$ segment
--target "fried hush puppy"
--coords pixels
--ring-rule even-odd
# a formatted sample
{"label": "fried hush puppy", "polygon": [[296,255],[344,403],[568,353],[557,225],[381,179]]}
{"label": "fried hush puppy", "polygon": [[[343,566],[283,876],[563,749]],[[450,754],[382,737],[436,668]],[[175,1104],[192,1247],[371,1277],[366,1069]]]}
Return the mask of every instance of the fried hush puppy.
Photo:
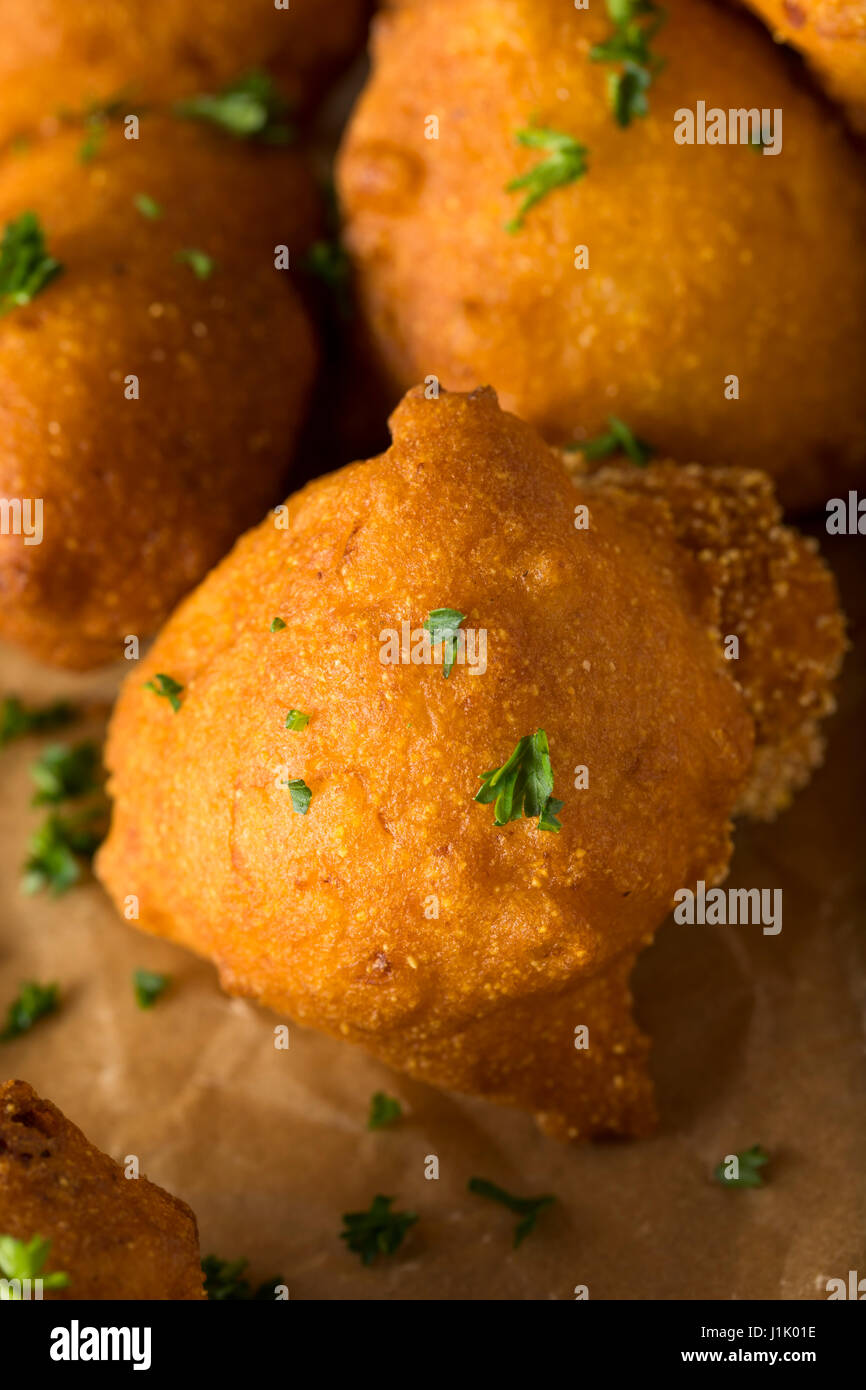
{"label": "fried hush puppy", "polygon": [[51,1243],[44,1271],[46,1300],[195,1300],[204,1298],[197,1224],[191,1208],[146,1178],[127,1179],[121,1166],[99,1150],[50,1102],[43,1099],[24,1081],[12,1080],[0,1084],[0,1235],[28,1244],[36,1237]]}
{"label": "fried hush puppy", "polygon": [[361,45],[367,0],[327,0],[327,17],[324,23],[321,0],[295,0],[278,8],[272,0],[209,0],[205,12],[185,0],[165,0],[145,5],[127,0],[0,0],[0,92],[0,145],[36,129],[59,112],[98,107],[119,99],[160,103],[222,87],[247,70],[264,69],[277,77],[289,103],[298,104],[313,95],[323,80]]}
{"label": "fried hush puppy", "polygon": [[[864,165],[841,125],[747,16],[700,0],[672,0],[650,50],[665,65],[652,71],[647,114],[618,125],[607,87],[618,66],[589,56],[615,33],[603,3],[582,11],[554,0],[430,0],[391,6],[375,23],[372,75],[347,129],[338,165],[338,184],[360,299],[385,369],[399,390],[435,374],[445,387],[462,390],[490,380],[504,403],[555,443],[594,437],[617,413],[663,457],[766,469],[789,506],[812,506],[862,476],[866,458],[866,262],[866,183]],[[675,112],[697,112],[699,101],[709,108],[781,110],[781,150],[773,156],[741,144],[677,144]],[[579,143],[586,154],[554,148],[556,138]],[[520,216],[526,192],[541,189],[541,198]]]}
{"label": "fried hush puppy", "polygon": [[866,132],[866,5],[863,0],[747,0],[750,6],[768,25],[777,41],[788,43],[802,52],[814,67],[830,95],[846,105],[851,121],[857,129]]}
{"label": "fried hush puppy", "polygon": [[299,157],[289,150],[253,148],[187,121],[145,116],[138,140],[127,140],[119,127],[107,132],[94,159],[82,165],[80,132],[61,133],[0,166],[0,226],[16,226],[25,212],[36,213],[47,253],[63,267],[26,305],[4,306],[0,321],[0,497],[41,501],[41,544],[9,527],[0,537],[0,633],[49,663],[81,669],[121,658],[126,635],[147,636],[248,525],[279,498],[315,373],[317,350],[312,324],[287,271],[275,268],[277,247],[302,253],[316,226],[317,196]]}
{"label": "fried hush puppy", "polygon": [[[816,722],[826,710],[844,639],[832,578],[810,547],[781,525],[768,481],[738,472],[717,497],[713,473],[652,467],[639,487],[619,475],[578,487],[534,429],[501,410],[491,389],[430,399],[417,387],[391,417],[393,445],[384,455],[315,480],[245,538],[178,610],[120,693],[106,751],[115,811],[97,871],[116,903],[137,894],[142,928],[186,945],[216,963],[224,987],[364,1048],[421,1080],[530,1109],[551,1134],[647,1133],[655,1118],[645,1039],[632,1021],[628,980],[634,959],[667,914],[678,887],[724,877],[731,850],[731,815],[739,805],[772,816],[819,758]],[[539,730],[549,746],[552,799],[512,819],[474,797],[522,740],[540,753]],[[430,664],[433,644],[414,646],[426,619],[440,609],[453,609],[486,650],[486,661]],[[739,678],[723,655],[722,635],[738,633],[748,657]],[[163,673],[182,687],[176,712],[144,684]],[[574,1047],[577,1026],[589,1027],[589,1050]],[[414,644],[393,648],[405,622]]]}

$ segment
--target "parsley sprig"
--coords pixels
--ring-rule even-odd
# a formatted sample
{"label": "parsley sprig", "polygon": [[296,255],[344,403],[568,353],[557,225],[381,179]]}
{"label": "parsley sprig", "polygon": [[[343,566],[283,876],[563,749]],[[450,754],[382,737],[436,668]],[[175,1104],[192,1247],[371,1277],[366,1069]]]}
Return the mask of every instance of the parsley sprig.
{"label": "parsley sprig", "polygon": [[375,1130],[387,1127],[391,1125],[401,1118],[403,1112],[401,1102],[382,1091],[377,1091],[371,1098],[367,1126],[368,1130]]}
{"label": "parsley sprig", "polygon": [[756,1188],[764,1185],[764,1178],[760,1171],[769,1161],[769,1156],[760,1145],[756,1144],[749,1149],[736,1154],[738,1166],[738,1176],[728,1178],[725,1173],[726,1162],[722,1161],[718,1164],[713,1174],[714,1178],[727,1188]]}
{"label": "parsley sprig", "polygon": [[171,676],[164,673],[157,673],[153,679],[144,683],[143,688],[149,690],[159,697],[167,699],[173,711],[177,713],[181,706],[180,696],[184,689],[183,685],[174,680]]}
{"label": "parsley sprig", "polygon": [[40,734],[56,730],[69,724],[75,719],[76,712],[72,706],[63,700],[41,708],[26,708],[16,696],[7,696],[0,704],[0,748],[16,739],[31,734]]}
{"label": "parsley sprig", "polygon": [[201,94],[175,104],[175,112],[181,116],[210,123],[238,139],[257,140],[270,144],[283,145],[290,143],[295,133],[291,123],[286,119],[289,108],[273,80],[266,72],[251,71],[214,94]]}
{"label": "parsley sprig", "polygon": [[32,895],[47,888],[55,898],[62,895],[81,878],[84,865],[89,863],[104,838],[106,810],[101,806],[93,806],[72,816],[50,815],[30,839],[21,887],[22,892]]}
{"label": "parsley sprig", "polygon": [[530,148],[547,150],[547,156],[538,164],[506,185],[507,193],[525,191],[525,196],[515,217],[506,222],[506,230],[512,234],[521,229],[528,211],[555,189],[576,181],[587,173],[587,147],[571,136],[548,128],[531,127],[517,132],[515,137],[518,144]]}
{"label": "parsley sprig", "polygon": [[31,766],[31,776],[37,789],[32,799],[32,805],[54,804],[87,795],[99,789],[99,750],[93,741],[87,740],[74,745],[56,744],[48,746]]}
{"label": "parsley sprig", "polygon": [[[34,1235],[28,1243],[7,1234],[1,1234],[0,1239],[0,1274],[8,1280],[41,1280],[43,1289],[56,1289],[68,1287],[70,1281],[69,1275],[63,1271],[44,1272],[52,1241]],[[20,1293],[7,1286],[0,1288],[0,1301],[14,1301],[20,1298]]]}
{"label": "parsley sprig", "polygon": [[548,1195],[532,1198],[522,1198],[514,1196],[492,1182],[483,1178],[473,1177],[468,1181],[468,1190],[487,1199],[500,1203],[522,1218],[515,1227],[513,1244],[516,1249],[528,1235],[534,1230],[539,1214],[556,1200],[554,1196]]}
{"label": "parsley sprig", "polygon": [[410,1212],[398,1212],[390,1210],[394,1198],[377,1194],[368,1210],[343,1214],[344,1229],[339,1237],[346,1242],[349,1249],[360,1256],[363,1265],[368,1266],[380,1255],[392,1255],[401,1245],[407,1232],[418,1220],[417,1214]]}
{"label": "parsley sprig", "polygon": [[281,1275],[265,1281],[254,1289],[244,1273],[248,1266],[248,1260],[243,1258],[232,1261],[224,1261],[213,1255],[207,1255],[202,1261],[202,1268],[205,1278],[205,1291],[208,1299],[212,1301],[268,1301],[274,1298],[276,1286],[283,1284]]}
{"label": "parsley sprig", "polygon": [[494,825],[501,826],[518,819],[539,817],[539,829],[558,833],[562,825],[556,818],[564,803],[553,798],[553,777],[547,737],[543,730],[539,730],[533,735],[523,736],[504,765],[481,775],[482,787],[473,799],[483,804],[494,802]]}
{"label": "parsley sprig", "polygon": [[152,1008],[171,983],[171,977],[165,974],[144,969],[138,969],[133,974],[133,985],[137,1005],[140,1009],[145,1010]]}
{"label": "parsley sprig", "polygon": [[0,1033],[0,1044],[17,1038],[27,1032],[42,1018],[56,1011],[59,1005],[59,987],[55,982],[44,986],[34,981],[22,983],[19,995],[8,1008],[5,1025]]}
{"label": "parsley sprig", "polygon": [[16,219],[6,224],[0,248],[0,316],[28,303],[64,270],[62,264],[47,252],[43,231],[37,214],[27,210]]}
{"label": "parsley sprig", "polygon": [[456,660],[460,625],[465,621],[466,615],[456,610],[442,608],[431,611],[423,625],[423,629],[429,633],[431,648],[443,644],[443,677],[448,679]]}
{"label": "parsley sprig", "polygon": [[608,416],[609,430],[590,440],[571,443],[565,446],[567,451],[580,451],[587,460],[599,460],[621,452],[626,454],[636,466],[645,467],[654,454],[653,447],[637,437],[625,422],[615,416]]}
{"label": "parsley sprig", "polygon": [[665,65],[665,60],[650,52],[650,43],[666,21],[666,11],[649,0],[605,0],[608,14],[616,29],[610,38],[592,47],[589,54],[591,61],[620,65],[620,71],[607,75],[608,96],[615,119],[620,126],[627,127],[634,118],[645,116],[649,108],[646,94],[655,77]]}

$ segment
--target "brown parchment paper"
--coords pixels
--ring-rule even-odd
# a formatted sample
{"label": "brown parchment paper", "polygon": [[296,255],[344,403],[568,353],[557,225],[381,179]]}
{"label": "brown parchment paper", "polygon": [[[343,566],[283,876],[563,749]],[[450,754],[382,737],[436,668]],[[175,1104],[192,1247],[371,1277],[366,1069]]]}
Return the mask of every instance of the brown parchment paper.
{"label": "brown parchment paper", "polygon": [[[382,1067],[350,1047],[291,1026],[289,1051],[274,1050],[275,1015],[220,993],[212,967],[123,923],[92,881],[57,900],[22,898],[17,887],[28,838],[42,812],[30,809],[29,763],[45,740],[24,740],[0,752],[0,1008],[5,1009],[23,979],[60,982],[63,1008],[23,1038],[0,1048],[0,1075],[28,1080],[117,1159],[136,1153],[148,1176],[188,1201],[198,1215],[204,1252],[248,1257],[255,1277],[283,1276],[293,1299],[569,1299],[585,1283],[591,1298],[825,1298],[827,1278],[866,1273],[866,1125],[864,1120],[863,719],[866,539],[822,537],[841,583],[855,647],[847,662],[825,766],[787,814],[772,826],[741,825],[729,885],[783,889],[783,931],[769,938],[756,927],[687,927],[668,922],[637,967],[639,1017],[652,1035],[662,1123],[656,1139],[633,1143],[563,1146],[538,1134],[529,1116],[428,1089]],[[0,653],[0,691],[40,701],[61,693],[90,706],[89,719],[72,732],[99,734],[117,674],[71,677],[47,672],[5,648]],[[338,1238],[341,1212],[364,1207],[380,1191],[421,1215],[399,1255],[364,1269]],[[520,1194],[554,1193],[559,1199],[518,1252],[511,1249],[512,1216],[465,1191],[470,1175],[485,1176]],[[773,1155],[767,1185],[758,1191],[722,1190],[709,1176],[720,1157],[759,1142]],[[136,1009],[130,976],[137,966],[168,971],[174,986],[150,1013]],[[365,1127],[370,1094],[381,1087],[401,1099],[407,1114],[397,1129],[369,1133]],[[424,1179],[425,1157],[438,1155],[440,1179]]]}

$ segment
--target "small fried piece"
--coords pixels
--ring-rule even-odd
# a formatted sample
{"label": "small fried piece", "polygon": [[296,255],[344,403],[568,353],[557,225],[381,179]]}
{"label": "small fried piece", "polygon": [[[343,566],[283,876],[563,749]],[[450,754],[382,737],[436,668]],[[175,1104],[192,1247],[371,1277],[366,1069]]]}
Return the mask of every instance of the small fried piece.
{"label": "small fried piece", "polygon": [[306,101],[327,77],[361,45],[367,0],[327,0],[327,17],[323,17],[321,0],[295,0],[279,7],[271,0],[209,0],[205,11],[185,0],[160,0],[144,5],[131,0],[0,0],[0,91],[0,144],[43,127],[59,115],[96,109],[120,101],[125,111],[220,88],[249,70],[263,69],[275,74],[291,105]]}
{"label": "small fried piece", "polygon": [[745,0],[765,22],[778,42],[785,42],[798,49],[812,64],[831,96],[846,105],[852,123],[858,130],[866,132],[866,3],[862,0]]}
{"label": "small fried piece", "polygon": [[[530,1109],[548,1132],[568,1137],[648,1133],[655,1117],[644,1039],[630,1015],[629,975],[635,958],[670,910],[679,887],[723,879],[731,852],[731,817],[738,804],[769,812],[784,803],[817,753],[802,731],[825,711],[842,644],[835,592],[820,559],[777,523],[769,484],[733,473],[728,502],[715,508],[712,475],[664,466],[636,493],[617,475],[575,487],[558,457],[529,426],[501,410],[491,389],[430,399],[416,387],[392,416],[393,446],[383,455],[313,482],[288,502],[288,530],[268,521],[249,534],[174,615],[120,695],[106,751],[115,813],[96,869],[117,904],[136,893],[142,926],[213,959],[225,987],[350,1041],[420,1079]],[[487,669],[411,660],[412,646],[432,612],[447,608],[462,616],[459,632],[487,633]],[[497,826],[492,806],[475,799],[483,780],[538,730],[524,814]],[[185,690],[177,715],[140,689],[156,670],[170,670]],[[740,632],[749,657],[740,676],[723,654],[724,631]],[[556,815],[537,815],[549,755]],[[287,791],[300,779],[312,794],[302,815]],[[301,734],[284,728],[290,707],[312,716]],[[410,630],[406,661],[388,643],[406,622]],[[740,526],[745,556],[738,566],[731,537]],[[575,1045],[579,1025],[589,1029],[589,1048]]]}
{"label": "small fried piece", "polygon": [[[372,338],[397,391],[433,376],[454,391],[490,381],[504,403],[558,445],[602,434],[613,412],[663,457],[766,470],[787,507],[819,505],[866,476],[866,167],[847,132],[748,16],[708,0],[665,0],[666,23],[652,38],[652,55],[662,61],[646,94],[650,109],[623,129],[610,106],[609,81],[617,66],[592,60],[593,49],[609,40],[614,29],[603,0],[579,10],[565,0],[400,0],[379,16],[374,30],[373,71],[344,135],[337,178],[359,298]],[[746,145],[676,142],[676,112],[696,113],[699,104],[725,112],[780,111],[781,150],[774,155]],[[520,218],[525,180],[537,168],[542,197]],[[587,148],[586,159],[571,164],[559,147],[569,140]]]}
{"label": "small fried piece", "polygon": [[[144,117],[137,140],[126,140],[120,126],[107,131],[97,159],[83,166],[78,158],[81,132],[65,132],[0,166],[0,228],[31,210],[37,215],[48,255],[62,267],[30,300],[0,315],[0,498],[38,499],[43,508],[41,543],[32,544],[24,534],[0,534],[0,633],[51,664],[82,668],[122,658],[127,635],[145,639],[242,531],[279,498],[316,369],[317,347],[312,326],[289,272],[275,269],[275,247],[302,254],[319,215],[315,191],[298,155],[288,150],[250,148],[190,121]],[[206,277],[178,256],[191,247],[208,256]]]}
{"label": "small fried piece", "polygon": [[46,1300],[198,1300],[204,1297],[196,1217],[187,1205],[143,1176],[129,1180],[115,1161],[94,1147],[54,1104],[41,1098],[25,1081],[12,1080],[0,1083],[0,1233],[28,1243],[35,1236],[51,1242],[46,1272],[60,1271],[69,1276],[65,1287],[45,1289]]}

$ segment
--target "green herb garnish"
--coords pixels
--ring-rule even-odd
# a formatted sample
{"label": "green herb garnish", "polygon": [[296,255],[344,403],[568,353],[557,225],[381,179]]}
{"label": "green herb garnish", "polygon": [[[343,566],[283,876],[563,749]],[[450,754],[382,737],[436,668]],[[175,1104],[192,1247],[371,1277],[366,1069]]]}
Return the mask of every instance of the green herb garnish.
{"label": "green herb garnish", "polygon": [[620,126],[627,127],[634,118],[645,116],[649,108],[646,93],[654,78],[665,65],[665,60],[650,52],[649,44],[667,20],[666,12],[650,0],[605,0],[608,14],[615,27],[614,35],[590,49],[590,61],[622,65],[620,72],[608,74],[607,82],[609,99],[615,119]]}
{"label": "green herb garnish", "polygon": [[56,1011],[59,1004],[59,986],[55,983],[44,986],[32,981],[22,983],[20,993],[8,1008],[5,1025],[0,1033],[0,1043],[11,1041],[27,1032],[42,1018]]}
{"label": "green herb garnish", "polygon": [[506,230],[513,235],[523,226],[526,215],[531,208],[556,188],[572,183],[585,175],[588,169],[586,158],[588,149],[571,136],[545,128],[529,128],[516,132],[517,144],[532,148],[549,150],[547,157],[538,164],[506,185],[506,192],[527,191],[515,217],[506,224]]}
{"label": "green herb garnish", "polygon": [[302,779],[296,779],[286,783],[290,794],[294,811],[301,814],[306,815],[311,801],[312,791]]}
{"label": "green herb garnish", "polygon": [[214,94],[201,94],[175,104],[176,113],[186,118],[207,121],[239,139],[256,139],[272,144],[287,144],[294,138],[294,129],[286,119],[289,108],[271,77],[262,71],[252,71]]}
{"label": "green herb garnish", "polygon": [[189,265],[198,280],[207,280],[212,275],[217,263],[214,259],[202,250],[194,248],[185,248],[175,253],[175,261]]}
{"label": "green herb garnish", "polygon": [[443,643],[443,675],[447,680],[456,661],[459,628],[467,615],[444,607],[430,612],[422,627],[430,634],[431,648]]}
{"label": "green herb garnish", "polygon": [[313,243],[304,258],[303,265],[307,271],[321,280],[331,293],[341,317],[345,318],[349,317],[351,306],[349,291],[351,272],[351,263],[348,254],[339,239],[335,238],[328,240],[320,240]]}
{"label": "green herb garnish", "polygon": [[[43,1289],[55,1289],[67,1287],[70,1282],[69,1274],[59,1271],[45,1273],[44,1269],[51,1247],[51,1241],[36,1235],[27,1243],[4,1233],[0,1238],[0,1275],[10,1281],[40,1280]],[[6,1286],[0,1288],[0,1301],[14,1301],[22,1297],[18,1291]]]}
{"label": "green herb garnish", "polygon": [[202,1261],[202,1268],[205,1278],[205,1291],[208,1299],[212,1301],[264,1301],[273,1299],[276,1287],[284,1282],[281,1275],[264,1282],[254,1290],[244,1273],[248,1266],[248,1260],[243,1258],[233,1261],[224,1261],[213,1255],[207,1255]]}
{"label": "green herb garnish", "polygon": [[99,807],[93,807],[72,817],[51,814],[29,841],[29,853],[25,863],[20,889],[30,895],[48,888],[54,897],[62,895],[81,878],[83,865],[89,863],[103,839],[105,811]]}
{"label": "green herb garnish", "polygon": [[138,211],[146,218],[150,220],[158,220],[162,218],[163,214],[163,206],[149,195],[144,193],[140,193],[134,196],[134,204]]}
{"label": "green herb garnish", "polygon": [[506,763],[481,775],[483,786],[473,799],[483,804],[494,802],[494,825],[502,826],[523,816],[527,818],[539,817],[539,829],[559,832],[561,825],[556,818],[564,803],[553,798],[553,778],[547,737],[543,730],[538,730],[535,734],[521,739]]}
{"label": "green herb garnish", "polygon": [[85,741],[72,746],[60,744],[48,746],[31,766],[31,776],[37,788],[32,800],[33,805],[50,804],[77,798],[98,790],[99,751],[96,744],[91,741]]}
{"label": "green herb garnish", "polygon": [[269,629],[271,633],[279,631],[286,627],[286,622],[279,617],[275,617],[272,621]]}
{"label": "green herb garnish", "polygon": [[368,1211],[345,1213],[342,1218],[345,1228],[339,1237],[345,1241],[349,1249],[360,1256],[363,1265],[368,1266],[380,1255],[392,1255],[401,1245],[407,1232],[418,1220],[418,1215],[410,1212],[393,1212],[389,1209],[394,1199],[380,1194],[375,1196]]}
{"label": "green herb garnish", "polygon": [[729,1179],[725,1174],[725,1161],[719,1163],[713,1173],[714,1178],[724,1186],[732,1188],[756,1188],[764,1185],[764,1179],[760,1171],[769,1161],[769,1156],[760,1145],[756,1144],[749,1149],[737,1154],[739,1177]]}
{"label": "green herb garnish", "polygon": [[583,442],[572,442],[563,447],[568,451],[581,451],[587,460],[603,459],[619,452],[625,453],[637,467],[645,467],[654,454],[652,446],[639,439],[623,421],[613,415],[608,417],[609,430],[593,439]]}
{"label": "green herb garnish", "polygon": [[93,161],[102,148],[107,130],[103,124],[93,123],[79,147],[79,159],[81,163],[87,164]]}
{"label": "green herb garnish", "polygon": [[0,316],[28,303],[64,269],[61,263],[47,253],[43,231],[38,217],[32,210],[21,214],[19,218],[6,224],[0,248]]}
{"label": "green herb garnish", "polygon": [[166,698],[176,714],[180,708],[181,704],[179,697],[184,690],[184,686],[175,681],[172,677],[164,673],[157,673],[154,679],[144,683],[142,687],[149,690],[159,697]]}
{"label": "green herb garnish", "polygon": [[516,1249],[534,1229],[539,1214],[556,1200],[551,1194],[535,1198],[521,1198],[513,1196],[495,1184],[485,1179],[474,1177],[469,1180],[468,1190],[487,1199],[498,1202],[522,1218],[515,1228],[513,1245]]}
{"label": "green herb garnish", "polygon": [[165,974],[142,969],[133,972],[133,982],[136,1001],[139,1008],[144,1010],[152,1008],[156,1002],[166,990],[171,982],[171,977]]}
{"label": "green herb garnish", "polygon": [[381,1091],[377,1091],[371,1098],[367,1129],[372,1130],[384,1128],[396,1122],[402,1115],[402,1105],[398,1100]]}
{"label": "green herb garnish", "polygon": [[290,709],[286,717],[285,726],[288,730],[295,731],[302,731],[309,724],[311,716],[296,709]]}
{"label": "green herb garnish", "polygon": [[42,708],[26,708],[17,697],[8,696],[0,704],[0,747],[26,735],[54,731],[71,723],[76,716],[76,710],[67,702],[59,701]]}

